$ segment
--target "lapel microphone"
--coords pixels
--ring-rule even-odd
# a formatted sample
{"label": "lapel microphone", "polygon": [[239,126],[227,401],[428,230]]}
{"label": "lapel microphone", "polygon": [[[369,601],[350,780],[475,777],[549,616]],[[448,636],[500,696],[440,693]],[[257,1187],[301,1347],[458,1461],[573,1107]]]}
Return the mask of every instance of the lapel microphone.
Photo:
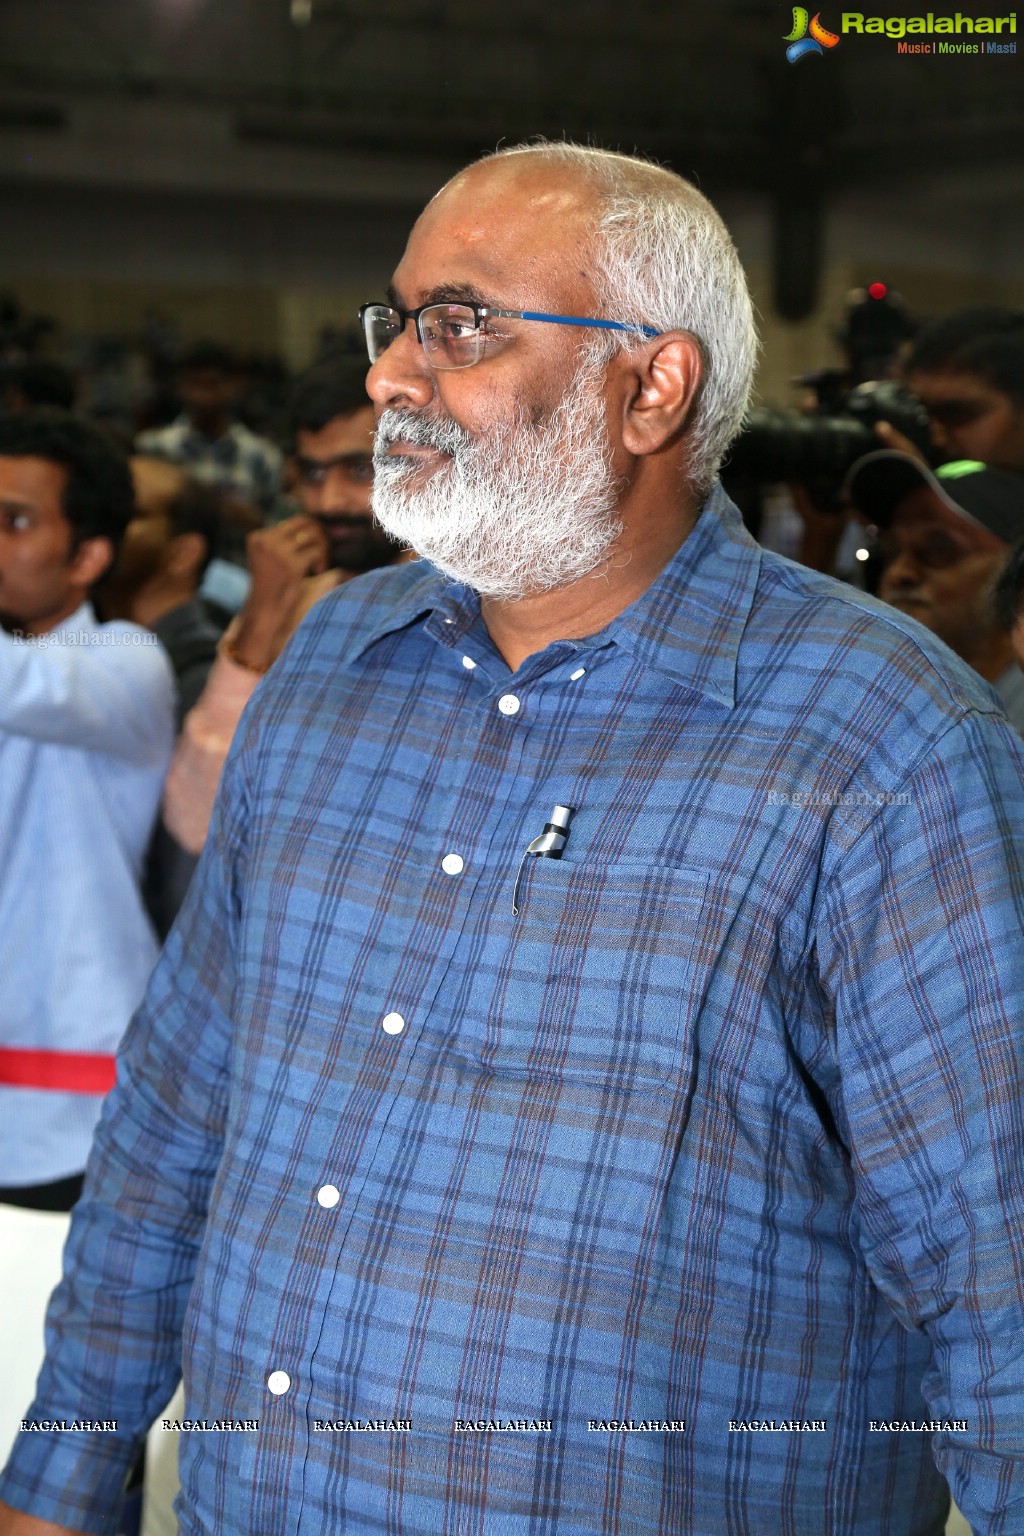
{"label": "lapel microphone", "polygon": [[523,854],[517,874],[513,893],[512,906],[513,915],[519,916],[517,899],[526,859],[531,856],[560,859],[569,837],[572,818],[575,813],[574,808],[556,804],[542,833],[530,842]]}

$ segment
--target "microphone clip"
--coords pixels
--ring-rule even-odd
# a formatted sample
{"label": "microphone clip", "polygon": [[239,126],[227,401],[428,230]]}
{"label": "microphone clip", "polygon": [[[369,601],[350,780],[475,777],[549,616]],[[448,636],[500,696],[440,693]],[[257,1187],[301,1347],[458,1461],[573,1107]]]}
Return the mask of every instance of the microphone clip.
{"label": "microphone clip", "polygon": [[572,819],[575,813],[574,808],[556,804],[542,833],[529,843],[523,854],[518,870],[513,892],[512,909],[514,917],[519,915],[517,899],[526,859],[531,856],[560,859],[569,837]]}

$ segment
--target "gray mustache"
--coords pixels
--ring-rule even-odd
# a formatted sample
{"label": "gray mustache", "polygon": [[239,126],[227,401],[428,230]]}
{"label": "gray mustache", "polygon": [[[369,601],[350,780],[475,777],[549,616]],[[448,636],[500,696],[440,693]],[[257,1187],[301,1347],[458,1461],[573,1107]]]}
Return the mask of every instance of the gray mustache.
{"label": "gray mustache", "polygon": [[452,421],[437,421],[413,412],[385,409],[378,420],[374,445],[374,459],[384,458],[390,445],[403,442],[416,446],[427,447],[453,455],[468,446],[470,439],[468,433]]}

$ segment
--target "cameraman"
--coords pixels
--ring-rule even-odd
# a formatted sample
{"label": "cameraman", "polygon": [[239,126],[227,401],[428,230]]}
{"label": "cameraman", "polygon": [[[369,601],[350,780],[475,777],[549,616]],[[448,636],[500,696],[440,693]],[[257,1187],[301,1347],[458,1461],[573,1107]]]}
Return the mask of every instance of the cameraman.
{"label": "cameraman", "polygon": [[[990,467],[1024,475],[1024,312],[999,306],[978,306],[960,309],[922,328],[904,364],[903,379],[907,388],[919,398],[928,414],[933,448],[940,459],[971,459],[985,462]],[[895,426],[883,424],[876,430],[886,446],[919,456],[917,450]]]}
{"label": "cameraman", "polygon": [[857,510],[879,529],[879,548],[883,562],[879,596],[932,631],[997,690],[1012,726],[1024,736],[1024,673],[1017,664],[1011,639],[997,613],[994,588],[1007,563],[1011,544],[1024,536],[1024,480],[970,460],[943,465],[935,474],[917,459],[898,451],[883,450],[867,455],[853,467],[846,487]]}
{"label": "cameraman", "polygon": [[808,567],[864,584],[856,550],[863,542],[860,531],[849,523],[841,488],[851,465],[880,444],[923,452],[929,442],[929,423],[922,404],[893,379],[899,351],[913,330],[902,298],[879,283],[849,291],[842,326],[836,335],[844,353],[844,367],[818,369],[795,380],[804,390],[797,410],[759,408],[749,412],[722,475],[728,490],[744,511],[749,528],[766,547],[794,557]]}

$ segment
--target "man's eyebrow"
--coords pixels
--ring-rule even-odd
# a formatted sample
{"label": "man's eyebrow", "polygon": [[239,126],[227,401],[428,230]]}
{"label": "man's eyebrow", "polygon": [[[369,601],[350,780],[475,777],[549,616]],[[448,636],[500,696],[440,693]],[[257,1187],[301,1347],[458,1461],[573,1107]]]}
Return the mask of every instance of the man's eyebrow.
{"label": "man's eyebrow", "polygon": [[471,284],[441,284],[430,291],[425,297],[424,302],[428,304],[440,304],[463,303],[474,304],[486,307],[494,304],[493,299]]}
{"label": "man's eyebrow", "polygon": [[[503,307],[495,305],[493,297],[485,294],[471,283],[441,283],[430,290],[423,296],[422,305],[443,304],[474,304],[483,307]],[[401,304],[397,291],[393,285],[389,284],[386,290],[387,302],[393,307],[401,309],[405,306]]]}

